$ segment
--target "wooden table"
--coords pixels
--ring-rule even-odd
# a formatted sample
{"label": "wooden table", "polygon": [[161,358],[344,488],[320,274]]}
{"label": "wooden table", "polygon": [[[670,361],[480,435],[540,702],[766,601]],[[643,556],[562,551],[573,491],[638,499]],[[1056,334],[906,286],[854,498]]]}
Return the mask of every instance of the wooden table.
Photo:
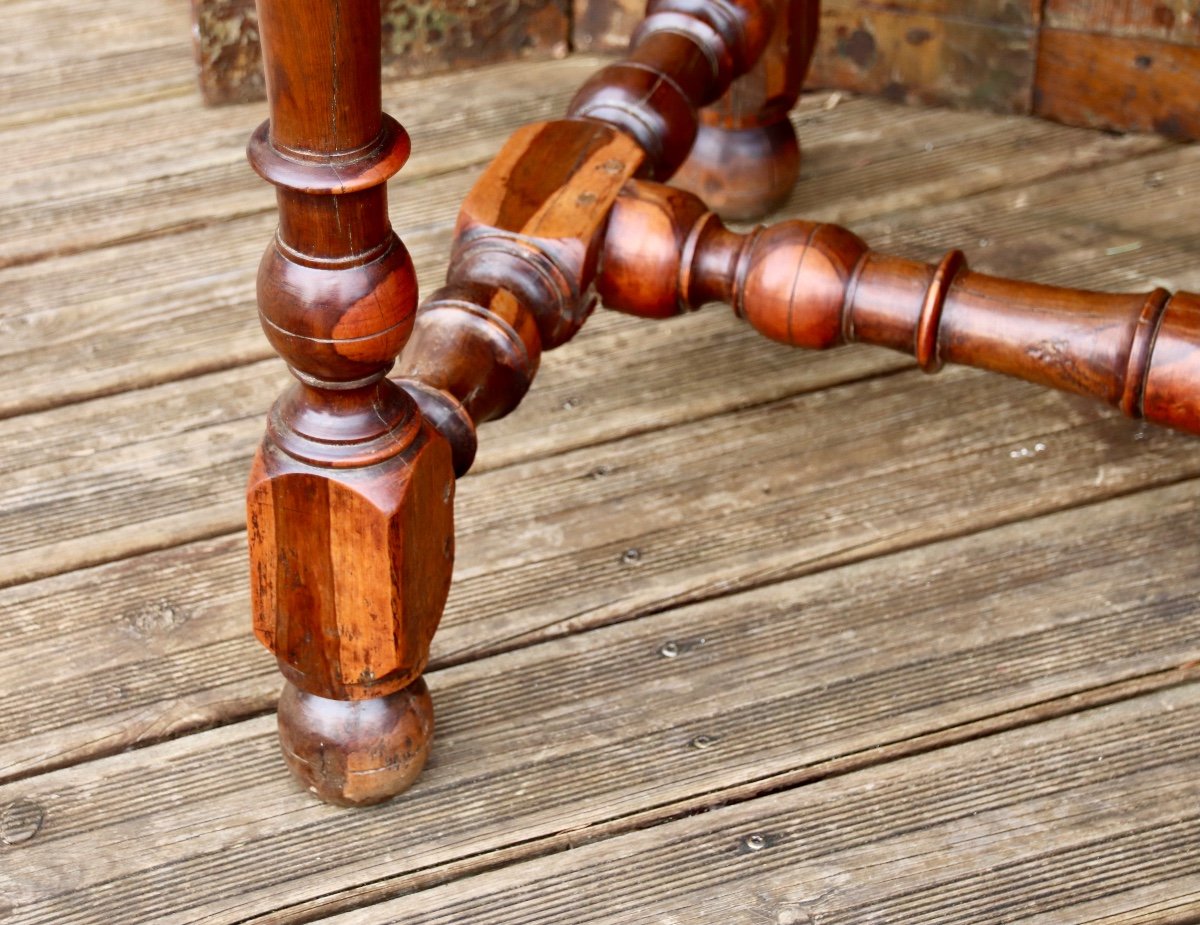
{"label": "wooden table", "polygon": [[[352,812],[312,803],[283,772],[274,741],[275,666],[249,635],[242,514],[243,477],[267,407],[287,375],[261,336],[253,307],[253,266],[275,220],[271,192],[245,168],[241,147],[261,108],[201,110],[195,100],[183,8],[158,0],[118,13],[82,0],[7,6],[0,132],[10,159],[0,189],[0,327],[3,331],[0,419],[0,635],[0,920],[7,922],[292,922],[342,914],[335,922],[1192,922],[1200,915],[1200,658],[1199,454],[1195,440],[1136,426],[1090,404],[965,370],[927,379],[902,357],[852,349],[810,356],[765,342],[721,311],[655,324],[602,314],[572,344],[550,355],[520,412],[486,429],[476,470],[459,485],[457,579],[434,652],[439,731],[430,768],[411,792],[390,806]],[[1194,201],[1200,190],[1200,150],[1153,138],[1104,136],[1030,120],[919,110],[816,92],[795,114],[807,154],[803,178],[785,213],[849,223],[871,242],[925,260],[963,243],[978,269],[1100,289],[1200,288]],[[557,113],[597,59],[575,58],[388,86],[384,101],[414,135],[415,155],[393,190],[393,216],[429,291],[441,276],[456,204],[515,123]]]}

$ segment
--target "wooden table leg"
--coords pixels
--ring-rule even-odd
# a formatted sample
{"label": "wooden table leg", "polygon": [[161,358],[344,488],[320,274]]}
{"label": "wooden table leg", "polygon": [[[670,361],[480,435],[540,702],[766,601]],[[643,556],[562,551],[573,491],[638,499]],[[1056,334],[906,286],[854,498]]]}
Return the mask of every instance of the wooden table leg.
{"label": "wooden table leg", "polygon": [[273,407],[250,479],[247,502],[255,634],[276,655],[287,682],[279,707],[280,741],[291,770],[323,800],[362,805],[388,799],[415,779],[428,753],[433,722],[430,698],[421,677],[449,587],[453,550],[451,505],[454,485],[449,446],[424,420],[412,399],[386,376],[413,328],[417,299],[415,274],[409,254],[389,225],[385,184],[408,157],[409,139],[401,126],[381,113],[379,0],[258,0],[271,118],[252,137],[248,155],[256,171],[277,187],[280,224],[259,268],[258,297],[263,330],[298,380]]}
{"label": "wooden table leg", "polygon": [[816,41],[820,9],[820,0],[781,0],[775,14],[775,26],[767,48],[752,71],[737,79],[721,99],[701,112],[701,122],[691,154],[671,183],[696,194],[722,218],[733,220],[758,219],[784,204],[800,173],[800,147],[788,113],[797,100],[809,68]]}

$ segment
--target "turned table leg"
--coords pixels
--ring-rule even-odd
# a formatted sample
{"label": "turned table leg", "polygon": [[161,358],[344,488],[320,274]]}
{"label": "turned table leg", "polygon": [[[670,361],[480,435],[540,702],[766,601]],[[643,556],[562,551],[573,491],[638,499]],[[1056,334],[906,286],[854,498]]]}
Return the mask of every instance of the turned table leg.
{"label": "turned table leg", "polygon": [[812,58],[819,22],[820,0],[779,0],[772,35],[764,52],[751,72],[737,79],[719,101],[701,111],[701,121],[691,154],[671,183],[698,195],[712,210],[727,220],[756,220],[784,204],[800,173],[800,144],[787,114],[798,98]]}
{"label": "turned table leg", "polygon": [[248,153],[254,169],[277,188],[280,225],[259,267],[258,298],[263,330],[298,380],[274,405],[252,470],[247,499],[255,633],[277,657],[286,682],[278,711],[284,758],[303,783],[325,801],[364,805],[387,799],[412,782],[425,762],[433,726],[431,701],[421,677],[449,587],[453,550],[451,505],[454,485],[450,448],[425,420],[408,394],[386,377],[413,328],[417,296],[412,260],[389,224],[385,183],[408,157],[409,141],[404,129],[380,111],[380,0],[257,0],[271,117],[253,136]]}

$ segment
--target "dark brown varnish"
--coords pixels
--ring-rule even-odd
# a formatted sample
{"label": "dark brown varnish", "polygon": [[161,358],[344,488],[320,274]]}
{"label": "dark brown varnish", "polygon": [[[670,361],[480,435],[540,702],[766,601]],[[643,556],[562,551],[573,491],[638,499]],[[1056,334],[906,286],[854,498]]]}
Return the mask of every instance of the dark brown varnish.
{"label": "dark brown varnish", "polygon": [[279,716],[285,758],[309,789],[333,803],[364,804],[386,799],[417,775],[427,755],[432,727],[431,703],[420,679],[449,588],[453,549],[451,504],[453,485],[450,449],[404,390],[385,377],[413,328],[417,298],[415,273],[408,253],[389,225],[385,182],[408,157],[409,141],[402,127],[381,113],[379,0],[258,0],[271,117],[250,140],[249,157],[256,171],[277,187],[280,224],[259,268],[258,297],[263,329],[298,381],[274,406],[252,470],[247,499],[255,633],[276,656],[287,682]]}
{"label": "dark brown varnish", "polygon": [[[719,100],[735,79],[751,70],[772,41],[775,8],[752,0],[653,0],[632,42],[628,59],[605,67],[585,83],[571,102],[566,119],[526,126],[515,133],[470,192],[459,214],[447,283],[420,307],[412,340],[400,361],[401,383],[452,446],[456,474],[468,471],[476,452],[475,425],[507,415],[520,402],[536,372],[542,351],[561,345],[574,335],[595,306],[594,281],[608,213],[625,183],[634,176],[668,178],[686,158],[695,139],[703,107]],[[785,116],[795,96],[772,104]]]}
{"label": "dark brown varnish", "polygon": [[696,309],[709,302],[726,302],[764,336],[794,346],[823,349],[849,342],[874,344],[913,354],[924,371],[935,372],[946,362],[974,366],[1102,400],[1132,417],[1187,431],[1200,433],[1200,295],[1161,289],[1139,294],[1096,293],[1004,279],[970,271],[961,252],[953,250],[936,266],[873,252],[859,237],[836,225],[790,221],[740,234],[730,231],[693,195],[665,186],[637,181],[628,184],[614,205],[607,231],[599,290],[608,307],[656,319]]}

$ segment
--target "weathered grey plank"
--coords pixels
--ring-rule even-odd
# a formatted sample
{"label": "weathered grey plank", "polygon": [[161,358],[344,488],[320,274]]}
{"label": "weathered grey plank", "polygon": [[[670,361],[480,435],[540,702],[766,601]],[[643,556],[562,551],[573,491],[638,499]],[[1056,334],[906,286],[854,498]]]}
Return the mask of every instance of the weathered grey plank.
{"label": "weathered grey plank", "polygon": [[328,920],[333,925],[367,925],[384,922],[601,923],[852,923],[1077,923],[1192,922],[1200,911],[1200,685],[1193,684],[762,798],[489,873]]}
{"label": "weathered grey plank", "polygon": [[999,258],[1029,277],[1053,284],[1130,291],[1162,285],[1172,288],[1200,289],[1200,267],[1188,255],[1200,248],[1200,235],[1187,219],[1200,176],[1200,145],[1176,147],[1114,164],[1094,173],[1084,172],[995,192],[977,198],[939,205],[934,210],[916,209],[859,222],[854,226],[873,243],[904,247],[930,260],[956,245],[981,267]]}
{"label": "weathered grey plank", "polygon": [[[964,198],[999,189],[1017,189],[1066,174],[1087,174],[1089,170],[1135,158],[1168,147],[1161,139],[1137,135],[1115,136],[1071,129],[1028,117],[973,113],[974,119],[944,126],[934,123],[912,132],[885,125],[860,130],[856,120],[842,126],[841,141],[835,143],[842,168],[806,184],[803,175],[782,211],[852,225],[871,217]],[[797,118],[804,154],[809,157],[808,132],[821,123],[816,115]],[[893,104],[886,104],[902,125],[909,109]],[[837,116],[837,108],[824,117]]]}
{"label": "weathered grey plank", "polygon": [[1113,166],[1107,177],[1109,183],[1139,190],[1139,195],[1132,207],[1122,208],[1116,198],[1089,195],[1087,176],[1065,176],[1059,185],[1030,188],[1021,206],[1045,214],[1068,216],[1072,221],[1086,222],[1099,229],[1113,230],[1128,236],[1128,243],[1153,243],[1170,242],[1193,250],[1200,244],[1200,230],[1193,221],[1195,192],[1200,186],[1200,151],[1195,144],[1180,148],[1178,157],[1154,155]]}
{"label": "weathered grey plank", "polygon": [[[265,361],[158,387],[0,421],[0,470],[6,477],[0,493],[0,586],[14,583],[239,529],[244,522],[242,494],[251,456],[261,437],[266,408],[289,380],[279,361]],[[592,331],[546,363],[542,382],[521,415],[502,427],[489,427],[476,471],[603,442],[904,367],[903,357],[857,350],[805,360],[782,348],[762,350],[753,332],[718,312],[680,324],[657,326],[615,315],[602,315]],[[628,349],[634,336],[639,349]]]}
{"label": "weathered grey plank", "polygon": [[[0,805],[27,800],[45,814],[40,833],[18,847],[1,847],[0,896],[21,925],[112,920],[233,922],[276,912],[326,910],[444,878],[440,865],[487,864],[488,851],[540,851],[535,838],[561,846],[589,827],[660,818],[676,806],[718,805],[730,788],[769,788],[776,777],[819,778],[844,757],[926,747],[922,735],[961,736],[963,726],[984,719],[997,729],[1010,712],[1171,669],[1200,657],[1194,605],[1200,574],[1194,551],[1195,487],[1192,483],[1047,517],[560,639],[438,672],[431,677],[439,712],[439,735],[432,765],[418,787],[397,804],[355,814],[312,803],[287,780],[275,752],[271,717],[263,717],[0,787]],[[1137,742],[1154,743],[1182,762],[1199,746],[1196,710],[1180,710],[1144,727],[1141,740],[1119,726],[1131,762],[1142,763]],[[174,634],[193,630],[146,619],[132,645],[171,647]],[[32,692],[14,691],[2,715],[25,715]],[[1089,739],[1055,733],[1063,753],[1087,753]],[[1010,779],[985,762],[978,784]],[[54,631],[31,613],[26,632]],[[102,684],[111,666],[96,665],[93,680]],[[137,674],[129,672],[131,701],[139,695]],[[954,776],[932,778],[954,791]],[[82,632],[59,640],[67,648]]]}
{"label": "weathered grey plank", "polygon": [[3,18],[0,22],[0,41],[8,51],[0,65],[0,73],[30,64],[58,65],[76,61],[101,48],[108,52],[145,50],[169,43],[185,47],[188,41],[188,17],[186,9],[168,0],[148,0],[125,9],[103,0],[72,0],[68,3],[48,3],[43,0],[5,0]]}
{"label": "weathered grey plank", "polygon": [[190,24],[186,5],[164,0],[148,0],[128,9],[98,2],[49,4],[28,0],[6,3],[0,27],[0,46],[7,50],[0,68],[0,79],[5,91],[0,100],[0,127],[35,124],[85,112],[116,111],[141,101],[195,93],[194,66],[190,44]]}
{"label": "weathered grey plank", "polygon": [[[458,563],[447,618],[434,652],[444,662],[702,599],[965,532],[1200,474],[1194,443],[1188,437],[1147,430],[1021,384],[958,371],[939,384],[913,372],[778,401],[657,432],[486,472],[462,481],[457,502]],[[0,592],[0,627],[6,633],[14,691],[38,690],[52,674],[62,695],[48,703],[4,710],[11,773],[156,735],[162,727],[185,728],[193,714],[174,719],[178,697],[189,703],[210,673],[239,683],[209,714],[243,715],[262,706],[277,683],[248,653],[243,547],[238,539],[191,546]],[[88,495],[97,532],[107,513],[148,502],[127,528],[134,537],[140,516],[151,530],[174,515],[185,525],[209,513],[172,513],[162,492],[178,479],[219,514],[235,515],[246,461],[220,458],[205,446],[203,430],[163,440],[163,471],[156,481],[107,481],[109,493]],[[129,622],[194,619],[179,640],[188,655],[129,644]],[[135,716],[118,709],[125,685],[119,674],[99,681],[89,669],[116,660],[144,691]],[[166,466],[198,433],[201,442],[187,451],[205,463],[179,472]],[[155,569],[188,576],[187,582],[146,582]],[[64,619],[80,641],[64,647],[58,637]],[[44,721],[56,730],[48,738],[35,731]],[[180,663],[195,663],[194,674],[180,675]],[[1168,583],[1175,575],[1163,568],[1156,579]],[[27,639],[26,626],[44,628]],[[949,406],[944,388],[957,389]]]}
{"label": "weathered grey plank", "polygon": [[[901,489],[887,487],[894,441],[926,439],[936,448],[919,483],[940,482],[937,468],[958,444],[940,438],[958,419],[938,425],[953,384],[908,381],[903,396],[871,413],[897,416],[897,423],[865,457],[864,484],[884,486],[865,515],[857,494],[828,508],[819,488],[797,497],[792,489],[810,458],[873,438],[851,429],[841,404],[871,403],[892,385],[841,393],[824,402],[786,403],[722,431],[705,424],[645,445],[579,449],[903,367],[903,358],[857,351],[805,356],[759,340],[718,313],[656,326],[600,314],[576,343],[546,358],[540,378],[518,415],[485,429],[480,471],[577,449],[561,461],[499,477],[476,491],[468,479],[462,497],[459,586],[449,612],[475,617],[441,652],[464,654],[665,605],[679,595],[688,599],[821,566],[820,549],[839,560],[918,541],[897,511],[928,517]],[[245,468],[260,433],[262,409],[284,379],[278,364],[263,361],[249,367],[0,422],[0,464],[9,494],[0,509],[4,576],[13,582],[237,530]],[[1065,446],[1087,445],[1075,470],[1028,459],[1041,478],[1001,487],[985,499],[987,523],[1137,488],[1139,478],[1170,479],[1190,475],[1194,453],[1183,439],[1141,433],[1063,398],[1038,397],[1018,386],[976,382],[967,400],[999,417],[1035,415],[1028,429],[1013,435],[1004,421],[972,420],[969,452],[992,454],[983,471],[1001,473],[1014,464],[1005,454],[1033,448],[1065,421],[1081,425]],[[1055,223],[1035,205],[1047,192],[1035,185],[1026,193],[1034,207],[1001,211],[1013,191],[889,215],[863,229],[882,244],[931,258],[989,220],[994,238],[974,255],[981,268],[1020,274],[1030,264],[1045,276],[1068,267],[1073,282],[1107,281],[1117,272],[1129,286],[1148,286],[1152,275],[1195,264],[1190,254],[1165,248],[1104,256],[1105,230]],[[216,616],[214,635],[197,637],[196,648],[243,633],[242,548],[222,539],[123,566],[29,589],[85,626],[107,626],[115,613],[152,621],[195,609]],[[69,761],[194,724],[198,713],[178,710],[173,695],[145,707],[142,724],[94,726],[97,719],[68,695],[60,709],[81,721],[53,740],[31,739],[9,754],[21,769]],[[776,504],[759,516],[761,498],[713,460],[749,434],[756,440],[790,414],[797,416],[763,452],[759,466],[777,469]],[[209,310],[221,296],[222,249],[213,244],[209,278],[177,277],[192,301],[194,322],[174,318],[171,333],[228,342]],[[221,670],[245,686],[225,704],[231,716],[268,704],[275,681],[239,650],[216,647]],[[195,591],[169,593],[141,578],[161,560],[194,570]],[[581,571],[591,576],[588,592],[545,604],[540,582],[551,573],[573,588]],[[1146,171],[1188,170],[1191,150],[1174,149],[1145,158]],[[178,364],[166,343],[142,337],[128,367],[142,372],[146,355]],[[20,658],[48,659],[64,679],[87,660],[39,649]],[[1080,199],[1137,195],[1136,189],[1111,190],[1104,177],[1118,165],[1098,172]],[[153,649],[136,670],[159,683],[176,668]],[[116,300],[145,289],[138,270],[117,262],[110,271],[123,274]],[[971,506],[962,517],[933,517],[930,534],[971,528]],[[696,548],[720,562],[716,570],[687,557],[691,525],[703,525]],[[951,507],[962,504],[967,468],[959,468],[960,487],[930,496]],[[250,309],[240,318],[255,349],[266,349]],[[434,267],[436,248],[415,235],[418,264]],[[629,529],[629,510],[646,511],[647,531]],[[79,324],[87,315],[86,293],[61,287],[80,304]],[[635,570],[620,561],[630,547],[645,555]],[[164,248],[159,273],[172,273],[172,250]],[[114,597],[80,591],[96,583],[113,589]],[[787,441],[814,447],[810,455],[794,454]],[[246,238],[256,254],[267,228]],[[108,659],[98,636],[92,661]],[[680,458],[679,439],[696,451]],[[1051,485],[1043,500],[1026,496]],[[805,528],[775,529],[776,520]],[[1111,467],[1109,442],[1120,446]],[[876,536],[880,515],[889,526]],[[837,480],[823,485],[835,497]]]}
{"label": "weathered grey plank", "polygon": [[[193,96],[187,96],[128,106],[116,120],[110,112],[93,113],[0,132],[0,143],[9,148],[20,167],[0,183],[5,208],[0,216],[0,267],[185,229],[257,213],[274,213],[274,190],[251,172],[243,154],[250,131],[266,116],[263,104],[202,110]],[[435,221],[450,224],[471,181],[446,180],[418,186],[421,177],[446,175],[488,161],[515,125],[560,114],[573,91],[598,65],[593,59],[575,58],[533,67],[529,64],[495,67],[485,76],[471,71],[388,86],[384,103],[408,128],[414,139],[414,156],[393,185],[398,224],[411,228]]]}
{"label": "weathered grey plank", "polygon": [[[435,675],[441,730],[434,768],[407,804],[355,816],[313,805],[292,791],[273,752],[269,716],[164,743],[163,738],[270,710],[279,680],[269,657],[249,640],[239,505],[245,462],[283,373],[267,356],[250,301],[254,266],[272,225],[269,191],[243,171],[240,148],[253,111],[195,112],[183,5],[151,0],[130,14],[79,0],[50,12],[41,0],[9,2],[0,33],[33,35],[1,67],[0,136],[13,166],[0,181],[0,256],[32,263],[0,270],[0,415],[53,408],[0,422],[0,550],[12,581],[108,562],[1,590],[0,779],[146,746],[0,789],[0,917],[21,921],[232,921],[306,918],[568,845],[709,805],[935,745],[1170,682],[1163,672],[1196,658],[1196,481],[1021,524],[1022,519],[1197,475],[1189,444],[1017,386],[957,373],[932,386],[911,374],[858,383],[907,361],[858,351],[806,358],[764,343],[716,314],[655,327],[606,316],[548,364],[521,414],[486,430],[480,472],[461,486],[459,582],[435,654]],[[859,99],[826,110],[821,95],[799,111],[808,179],[789,209],[853,223],[875,242],[920,256],[992,235],[973,257],[981,269],[1135,289],[1152,280],[1199,288],[1185,198],[1199,180],[1195,151],[1026,123],[901,110]],[[557,113],[577,63],[496,70],[512,85],[467,98],[472,74],[392,88],[388,105],[414,132],[417,151],[392,196],[427,289],[441,276],[448,221],[477,168],[515,121]],[[1160,866],[1155,878],[1082,908],[1095,921],[1161,921],[1189,916],[1198,885]],[[1128,741],[1138,755],[1196,739],[1189,712]],[[1183,778],[1149,779],[1142,770],[1090,795],[1110,801],[1129,792],[1177,793]],[[1106,829],[1119,845],[1136,820],[1169,820],[1167,799]],[[988,828],[1018,855],[1046,833]],[[1082,904],[1089,881],[1062,862],[1051,871]],[[30,803],[46,814],[34,839],[17,845]],[[762,584],[762,589],[636,620],[632,617]],[[1064,732],[1062,768],[1093,740]],[[895,914],[918,922],[942,897]],[[925,545],[1015,520],[989,534]],[[1054,814],[1053,799],[1027,812]]]}
{"label": "weathered grey plank", "polygon": [[[827,354],[816,367],[769,343],[763,355],[739,338],[746,333],[721,315],[713,317],[714,342],[699,353],[681,352],[679,372],[626,392],[598,390],[523,421],[524,433],[542,431],[541,441],[523,447],[521,429],[497,436],[507,455],[530,460],[467,477],[458,494],[458,565],[437,659],[457,659],[800,573],[1200,474],[1193,439],[1138,427],[1101,410],[1020,384],[959,370],[932,381],[912,372],[792,397],[770,397],[767,387],[802,390],[852,373],[863,352]],[[28,697],[54,676],[61,696],[7,710],[7,773],[70,761],[198,722],[190,704],[204,701],[210,721],[263,708],[277,682],[246,638],[245,548],[228,537],[0,591],[0,619],[13,689]],[[247,459],[261,427],[255,396],[237,380],[215,376],[147,407],[138,393],[119,398],[145,435],[97,430],[97,445],[54,439],[90,414],[84,406],[4,422],[25,449],[6,479],[5,542],[23,539],[27,548],[4,559],[12,582],[37,569],[63,569],[238,528]],[[694,414],[701,420],[642,434],[628,405],[642,399],[676,422]],[[705,402],[680,401],[686,366],[695,374],[721,367],[725,390],[699,391]],[[191,621],[167,650],[141,644],[137,625]],[[629,336],[618,327],[607,342],[585,340],[573,347],[599,364]],[[145,693],[133,714],[119,708],[130,674]],[[763,356],[786,360],[773,380],[752,375]],[[227,680],[221,696],[210,702],[205,671]],[[539,459],[583,436],[601,443]],[[77,646],[60,644],[63,620],[80,633]],[[594,367],[559,366],[581,385]],[[25,626],[56,627],[49,635],[26,639]],[[179,673],[180,660],[206,665],[204,673]],[[283,376],[276,368],[247,369],[246,376]],[[91,673],[96,665],[120,666],[112,676]],[[653,330],[670,339],[672,324]]]}
{"label": "weathered grey plank", "polygon": [[[199,111],[190,96],[130,107],[119,120],[103,112],[0,133],[0,143],[11,149],[18,168],[0,182],[6,208],[0,218],[0,266],[173,231],[275,208],[272,190],[250,172],[243,155],[247,133],[266,115],[259,105]],[[1012,126],[980,115],[935,113],[914,119],[908,111],[873,100],[849,100],[834,120],[816,106],[821,97],[809,97],[796,115],[806,142],[808,179],[815,180],[831,172],[844,175],[835,195],[868,198],[875,188],[909,205],[945,195],[946,183],[959,194],[1063,170],[1073,149],[1074,166],[1084,167],[1164,146],[1160,139],[1137,136],[1118,139],[1025,119]],[[421,188],[417,196],[435,195],[428,205],[403,191],[423,174],[441,175],[489,160],[516,124],[561,115],[573,91],[602,61],[577,55],[559,62],[513,64],[390,86],[386,104],[414,135],[414,158],[399,176],[399,196],[409,204],[397,218],[406,226],[452,220],[464,193],[452,182]],[[940,184],[913,178],[897,184],[898,161],[924,163]],[[827,158],[824,149],[855,147],[853,172],[844,158]],[[1043,152],[1042,159],[1015,160],[1013,154],[1033,145]],[[879,153],[864,153],[864,144],[878,139]],[[846,174],[861,175],[848,189]]]}

